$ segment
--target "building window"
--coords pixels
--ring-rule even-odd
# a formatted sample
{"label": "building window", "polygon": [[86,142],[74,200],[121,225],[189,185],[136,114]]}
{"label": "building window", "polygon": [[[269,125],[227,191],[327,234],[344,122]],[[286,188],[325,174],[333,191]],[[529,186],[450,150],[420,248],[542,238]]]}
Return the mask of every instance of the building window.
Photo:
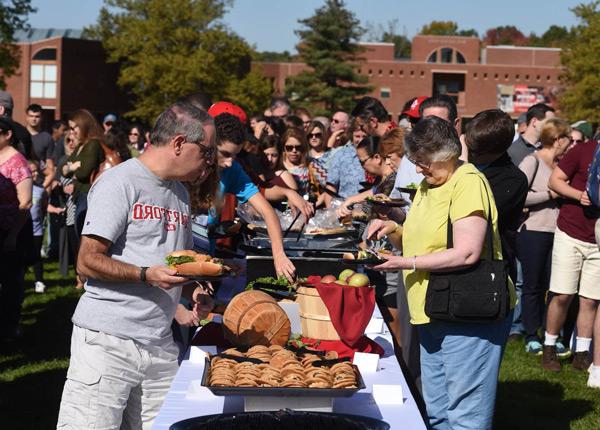
{"label": "building window", "polygon": [[547,76],[547,81],[549,82],[551,79],[550,75]]}
{"label": "building window", "polygon": [[372,75],[372,69],[369,69],[368,72],[369,75]]}
{"label": "building window", "polygon": [[383,98],[390,98],[391,96],[391,89],[388,87],[384,87],[380,88],[380,97]]}
{"label": "building window", "polygon": [[424,71],[421,71],[420,74],[421,77],[424,77],[425,73]]}
{"label": "building window", "polygon": [[539,75],[537,75],[536,78],[537,81],[540,81],[541,80],[541,76]]}
{"label": "building window", "polygon": [[381,76],[383,71],[382,72],[382,68],[381,70],[380,68],[378,72],[379,76]]}
{"label": "building window", "polygon": [[430,63],[436,63],[437,61],[437,51],[434,51],[429,57],[427,61]]}
{"label": "building window", "polygon": [[449,48],[442,48],[440,54],[442,64],[443,63],[452,63],[453,51],[453,49]]}
{"label": "building window", "polygon": [[487,73],[484,73],[483,76],[484,79],[487,79],[488,75]]}
{"label": "building window", "polygon": [[414,72],[412,69],[410,72],[411,77],[412,76],[414,76]]}
{"label": "building window", "polygon": [[504,76],[505,80],[508,80],[509,78],[509,74],[505,74]]}
{"label": "building window", "polygon": [[516,80],[519,80],[520,79],[520,75],[518,74],[516,74],[515,77]]}
{"label": "building window", "polygon": [[466,63],[464,56],[458,51],[456,51],[456,63],[462,64]]}
{"label": "building window", "polygon": [[56,61],[56,49],[54,48],[47,48],[43,49],[39,50],[41,51],[36,52],[32,58],[32,60],[45,61]]}
{"label": "building window", "polygon": [[57,86],[57,66],[53,64],[32,64],[31,67],[30,90],[30,98],[41,98],[52,99],[56,98]]}
{"label": "building window", "polygon": [[529,76],[527,73],[525,76],[525,80],[529,80]]}
{"label": "building window", "polygon": [[399,73],[400,77],[403,77],[404,75],[404,71],[402,70],[401,69]]}
{"label": "building window", "polygon": [[473,74],[473,78],[476,79],[478,78],[478,73],[476,72],[474,73]]}

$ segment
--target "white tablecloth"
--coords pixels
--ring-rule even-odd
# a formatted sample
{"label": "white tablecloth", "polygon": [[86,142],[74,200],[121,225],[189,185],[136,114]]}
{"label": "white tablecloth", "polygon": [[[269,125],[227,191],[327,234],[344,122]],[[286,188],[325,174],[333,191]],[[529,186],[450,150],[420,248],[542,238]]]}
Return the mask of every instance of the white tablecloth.
{"label": "white tablecloth", "polygon": [[[425,430],[426,428],[397,361],[394,355],[390,334],[371,334],[371,338],[384,347],[386,356],[380,360],[381,370],[375,373],[363,374],[366,389],[360,391],[350,398],[339,398],[334,401],[333,411],[337,413],[343,413],[366,416],[384,420],[391,425],[391,429],[404,430]],[[154,424],[153,429],[158,430],[167,430],[171,424],[184,419],[199,416],[223,413],[243,412],[244,408],[243,396],[215,396],[205,387],[201,398],[190,399],[186,397],[191,381],[201,379],[205,363],[193,363],[188,360],[184,360],[173,382]],[[388,385],[402,385],[404,404],[398,405],[377,404],[371,393],[373,384]]]}

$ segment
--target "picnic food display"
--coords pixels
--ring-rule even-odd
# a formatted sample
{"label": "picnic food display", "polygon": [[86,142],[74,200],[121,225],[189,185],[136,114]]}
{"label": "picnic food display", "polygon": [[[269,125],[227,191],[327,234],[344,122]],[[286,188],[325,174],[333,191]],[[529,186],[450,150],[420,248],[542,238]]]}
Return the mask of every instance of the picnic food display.
{"label": "picnic food display", "polygon": [[234,345],[244,345],[248,346],[263,345],[286,345],[291,333],[291,324],[284,310],[277,304],[276,300],[266,293],[258,290],[249,290],[236,295],[229,303],[223,315],[223,329],[225,338]]}
{"label": "picnic food display", "polygon": [[[210,368],[207,381],[209,386],[224,387],[279,387],[325,389],[329,388],[338,389],[357,389],[359,385],[355,367],[348,361],[336,361],[338,354],[332,351],[322,356],[312,352],[306,352],[296,353],[277,345],[267,346],[258,345],[250,348],[245,353],[233,348],[225,350],[221,354],[210,359]],[[253,361],[244,361],[245,358]]]}
{"label": "picnic food display", "polygon": [[218,276],[222,275],[230,270],[230,267],[224,265],[222,260],[214,258],[208,255],[198,253],[192,250],[178,250],[168,254],[166,258],[166,264],[173,269],[176,270],[178,275],[193,276]]}

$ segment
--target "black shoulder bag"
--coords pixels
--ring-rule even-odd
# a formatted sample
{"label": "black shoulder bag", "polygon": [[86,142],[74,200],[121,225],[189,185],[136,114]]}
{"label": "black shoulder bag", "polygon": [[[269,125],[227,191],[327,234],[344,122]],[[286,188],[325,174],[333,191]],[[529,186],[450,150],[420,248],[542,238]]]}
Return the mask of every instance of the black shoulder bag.
{"label": "black shoulder bag", "polygon": [[[426,315],[433,320],[467,323],[491,323],[503,320],[508,314],[510,310],[510,304],[508,286],[508,263],[504,260],[495,260],[493,249],[493,234],[491,216],[491,204],[488,192],[488,202],[490,209],[485,242],[487,249],[487,256],[473,265],[466,268],[453,271],[441,272],[431,272],[426,293],[425,308]],[[447,248],[451,248],[453,244],[452,223],[448,214],[447,239]]]}

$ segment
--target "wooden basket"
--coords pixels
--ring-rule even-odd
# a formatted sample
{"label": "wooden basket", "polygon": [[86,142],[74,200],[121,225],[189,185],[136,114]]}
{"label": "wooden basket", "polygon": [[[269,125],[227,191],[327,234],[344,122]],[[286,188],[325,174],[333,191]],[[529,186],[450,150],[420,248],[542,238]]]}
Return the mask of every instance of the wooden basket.
{"label": "wooden basket", "polygon": [[285,312],[272,297],[262,291],[250,290],[236,295],[230,302],[223,315],[223,328],[225,337],[228,341],[237,346],[271,345],[275,344],[284,346],[289,339],[291,332],[291,324]]}
{"label": "wooden basket", "polygon": [[341,340],[333,325],[328,311],[316,288],[302,287],[298,287],[296,294],[296,301],[299,305],[299,310],[302,332],[302,336],[314,339],[327,340]]}

